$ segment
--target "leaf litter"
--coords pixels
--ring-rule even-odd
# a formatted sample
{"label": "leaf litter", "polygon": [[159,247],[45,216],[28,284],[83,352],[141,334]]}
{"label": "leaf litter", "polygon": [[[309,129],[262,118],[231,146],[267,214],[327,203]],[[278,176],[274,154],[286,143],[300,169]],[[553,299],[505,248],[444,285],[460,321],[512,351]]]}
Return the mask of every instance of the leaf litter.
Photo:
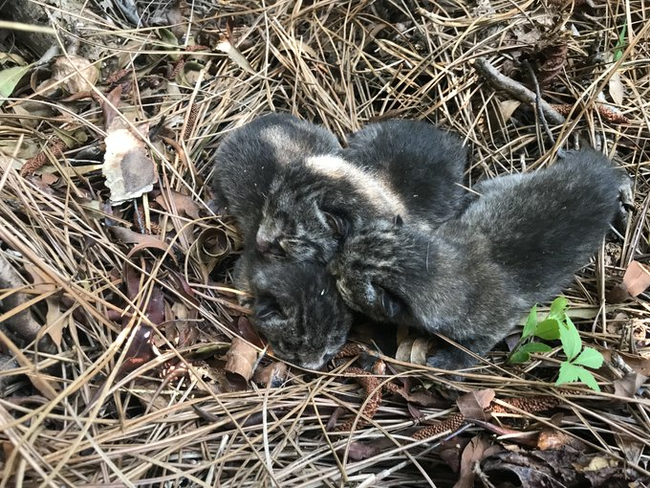
{"label": "leaf litter", "polygon": [[[0,37],[0,89],[5,98],[1,106],[0,251],[0,304],[0,425],[2,486],[152,485],[233,486],[470,486],[507,478],[514,486],[546,486],[555,479],[567,486],[641,486],[648,483],[647,379],[650,375],[647,301],[649,116],[645,107],[650,80],[636,64],[646,58],[647,12],[640,0],[609,7],[589,2],[527,2],[515,9],[508,2],[483,1],[469,11],[463,2],[375,2],[354,7],[318,0],[296,9],[288,1],[276,4],[177,2],[171,7],[149,2],[98,2],[102,10],[83,2],[65,2],[50,25],[65,40],[74,31],[80,45],[39,66],[17,31],[15,44]],[[351,348],[322,373],[306,372],[273,359],[252,326],[231,285],[232,268],[242,243],[228,217],[214,214],[207,206],[214,151],[227,131],[266,111],[285,110],[326,125],[341,138],[377,117],[428,118],[464,135],[474,154],[467,174],[469,185],[485,177],[534,169],[551,159],[554,145],[537,135],[535,81],[539,87],[551,132],[561,145],[579,136],[604,149],[635,178],[634,211],[627,225],[564,293],[584,344],[606,357],[596,375],[602,394],[577,385],[558,388],[554,384],[562,358],[559,347],[522,365],[506,365],[507,351],[497,348],[487,362],[463,373],[463,382],[430,371],[424,363],[432,341],[405,333],[360,334],[365,346]]]}

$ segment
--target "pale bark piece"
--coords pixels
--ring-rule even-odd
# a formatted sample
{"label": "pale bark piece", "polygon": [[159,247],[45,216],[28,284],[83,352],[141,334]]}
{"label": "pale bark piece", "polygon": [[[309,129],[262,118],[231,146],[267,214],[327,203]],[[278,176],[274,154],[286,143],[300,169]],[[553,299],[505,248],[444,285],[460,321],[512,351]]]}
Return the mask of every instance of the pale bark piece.
{"label": "pale bark piece", "polygon": [[[127,200],[139,197],[153,189],[153,185],[157,182],[157,173],[155,165],[148,155],[143,139],[134,134],[129,128],[121,127],[120,120],[116,119],[112,125],[105,140],[106,150],[102,172],[106,179],[105,184],[110,190],[112,205],[118,205]],[[147,127],[140,127],[141,133],[148,133]]]}

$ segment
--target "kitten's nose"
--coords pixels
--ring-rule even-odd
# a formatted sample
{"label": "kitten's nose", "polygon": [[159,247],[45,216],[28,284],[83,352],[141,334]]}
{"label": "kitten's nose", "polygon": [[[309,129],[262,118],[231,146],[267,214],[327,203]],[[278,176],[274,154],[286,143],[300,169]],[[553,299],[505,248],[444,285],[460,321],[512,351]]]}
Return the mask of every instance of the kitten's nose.
{"label": "kitten's nose", "polygon": [[275,255],[283,255],[284,251],[282,247],[278,238],[271,240],[265,239],[258,236],[256,240],[256,247],[259,252],[263,253],[269,253]]}

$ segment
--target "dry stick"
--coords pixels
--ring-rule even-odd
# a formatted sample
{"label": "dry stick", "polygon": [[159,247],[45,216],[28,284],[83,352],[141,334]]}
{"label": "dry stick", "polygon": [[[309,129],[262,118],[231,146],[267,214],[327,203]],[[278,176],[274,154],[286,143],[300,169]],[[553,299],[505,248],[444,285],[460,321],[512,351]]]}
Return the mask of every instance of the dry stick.
{"label": "dry stick", "polygon": [[[516,99],[520,101],[534,106],[537,97],[533,92],[518,82],[502,74],[484,58],[477,58],[472,65],[486,80],[493,87],[504,91]],[[552,123],[560,125],[565,123],[566,119],[555,110],[547,102],[540,98],[539,103],[540,108],[546,119]]]}

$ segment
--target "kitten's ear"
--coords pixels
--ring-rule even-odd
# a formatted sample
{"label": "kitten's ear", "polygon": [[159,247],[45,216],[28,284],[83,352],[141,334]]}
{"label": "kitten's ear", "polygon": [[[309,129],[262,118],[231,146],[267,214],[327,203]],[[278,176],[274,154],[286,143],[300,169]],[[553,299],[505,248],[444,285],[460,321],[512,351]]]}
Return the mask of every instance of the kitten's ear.
{"label": "kitten's ear", "polygon": [[401,228],[403,225],[403,220],[401,216],[399,215],[395,215],[393,219],[393,225],[398,228]]}
{"label": "kitten's ear", "polygon": [[346,218],[331,212],[323,211],[327,224],[333,232],[337,238],[344,238],[348,236],[349,230],[349,223]]}
{"label": "kitten's ear", "polygon": [[377,295],[379,296],[379,300],[387,318],[394,319],[402,313],[406,308],[406,304],[401,298],[384,288],[380,287],[375,287]]}

